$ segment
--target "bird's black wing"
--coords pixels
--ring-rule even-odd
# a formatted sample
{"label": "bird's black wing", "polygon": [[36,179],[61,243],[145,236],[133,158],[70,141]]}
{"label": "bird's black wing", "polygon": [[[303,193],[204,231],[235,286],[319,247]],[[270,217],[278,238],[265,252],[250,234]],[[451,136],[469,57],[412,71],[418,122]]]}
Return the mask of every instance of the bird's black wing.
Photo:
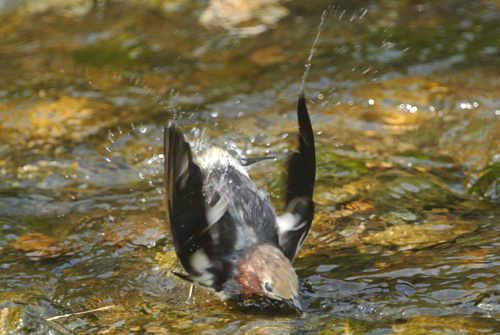
{"label": "bird's black wing", "polygon": [[203,193],[203,178],[200,168],[194,163],[190,147],[183,135],[173,124],[164,128],[164,157],[165,161],[164,194],[167,216],[176,252],[183,267],[189,274],[195,277],[201,275],[192,260],[193,254],[200,250],[209,248],[213,243],[211,235],[203,232],[208,231],[208,225],[205,213],[205,201]]}
{"label": "bird's black wing", "polygon": [[298,111],[297,109],[299,132],[299,148],[298,152],[293,153],[288,162],[288,173],[286,191],[286,209],[284,214],[279,217],[277,222],[279,230],[279,243],[286,257],[292,261],[296,254],[300,249],[310,228],[314,214],[313,192],[315,180],[315,173],[316,165],[314,135],[304,96],[305,95],[301,94],[298,101]]}

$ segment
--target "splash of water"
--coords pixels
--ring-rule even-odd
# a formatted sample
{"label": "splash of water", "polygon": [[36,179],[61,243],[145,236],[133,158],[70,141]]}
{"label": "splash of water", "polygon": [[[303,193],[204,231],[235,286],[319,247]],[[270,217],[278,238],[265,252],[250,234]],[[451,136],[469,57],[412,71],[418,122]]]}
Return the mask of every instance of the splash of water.
{"label": "splash of water", "polygon": [[303,94],[304,90],[305,83],[309,74],[311,66],[313,56],[316,51],[316,45],[325,26],[326,18],[331,11],[333,10],[334,6],[328,6],[323,12],[320,21],[317,34],[310,51],[307,63],[304,68],[306,68],[302,77],[302,81],[300,87],[300,94]]}
{"label": "splash of water", "polygon": [[[341,21],[346,13],[346,10],[342,10],[334,5],[330,5],[323,11],[318,28],[317,34],[310,51],[308,59],[302,79],[300,87],[300,94],[303,94],[304,90],[305,83],[309,74],[312,62],[312,59],[317,49],[316,46],[324,29],[327,16],[331,16]],[[368,12],[368,10],[364,8],[361,8],[353,14],[349,19],[349,21],[358,20],[363,19]],[[371,70],[371,67],[367,71]]]}

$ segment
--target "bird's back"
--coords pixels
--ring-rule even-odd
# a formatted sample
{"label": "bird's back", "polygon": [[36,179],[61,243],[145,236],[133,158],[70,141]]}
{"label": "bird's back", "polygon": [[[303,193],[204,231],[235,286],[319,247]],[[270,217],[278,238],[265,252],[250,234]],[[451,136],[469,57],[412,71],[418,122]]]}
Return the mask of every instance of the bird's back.
{"label": "bird's back", "polygon": [[241,164],[225,150],[217,147],[210,147],[200,154],[196,160],[204,176],[203,188],[206,204],[206,215],[209,226],[217,222],[217,232],[215,238],[219,239],[219,245],[223,248],[220,252],[227,255],[245,250],[253,245],[265,243],[272,243],[278,245],[278,237],[276,225],[276,215],[271,203],[263,192],[258,189]]}

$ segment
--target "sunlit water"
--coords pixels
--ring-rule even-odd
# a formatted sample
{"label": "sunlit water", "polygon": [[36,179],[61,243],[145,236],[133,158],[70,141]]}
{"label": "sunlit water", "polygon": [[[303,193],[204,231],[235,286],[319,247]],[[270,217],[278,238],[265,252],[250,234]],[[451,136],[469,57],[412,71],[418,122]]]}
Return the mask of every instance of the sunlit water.
{"label": "sunlit water", "polygon": [[[500,7],[496,1],[392,2],[377,3],[271,2],[259,8],[217,8],[217,2],[123,1],[67,2],[5,1],[0,3],[0,333],[25,334],[246,334],[500,334],[500,164],[499,35]],[[274,156],[278,159],[253,165],[250,172],[258,186],[266,190],[277,209],[281,209],[286,157],[296,142],[295,104],[306,65],[311,71],[304,85],[317,142],[316,219],[304,247],[295,261],[306,314],[301,316],[281,304],[269,301],[221,302],[212,294],[196,288],[193,299],[186,304],[190,286],[170,273],[179,269],[163,213],[162,174],[163,126],[175,119],[196,148],[211,141],[227,148],[237,157]],[[311,61],[312,49],[324,9],[329,9]]]}

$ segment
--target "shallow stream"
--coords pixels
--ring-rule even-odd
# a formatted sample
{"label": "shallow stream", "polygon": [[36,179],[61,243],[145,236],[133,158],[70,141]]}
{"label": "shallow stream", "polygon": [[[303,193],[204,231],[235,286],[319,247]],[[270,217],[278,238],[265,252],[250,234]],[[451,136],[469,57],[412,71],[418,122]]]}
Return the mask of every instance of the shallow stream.
{"label": "shallow stream", "polygon": [[[223,1],[153,0],[76,0],[68,1],[0,0],[0,334],[500,334],[500,34],[500,2],[494,0],[394,1],[234,1],[232,6],[222,7]],[[307,314],[301,316],[281,304],[263,300],[225,303],[209,292],[195,289],[193,301],[186,303],[190,287],[170,272],[179,268],[165,221],[162,188],[162,127],[174,119],[193,142],[211,140],[241,157],[274,156],[278,159],[251,165],[250,176],[268,193],[279,212],[282,207],[285,162],[296,141],[295,103],[321,14],[330,5],[305,87],[317,143],[316,217],[310,233],[294,264],[300,280],[301,296]]]}

